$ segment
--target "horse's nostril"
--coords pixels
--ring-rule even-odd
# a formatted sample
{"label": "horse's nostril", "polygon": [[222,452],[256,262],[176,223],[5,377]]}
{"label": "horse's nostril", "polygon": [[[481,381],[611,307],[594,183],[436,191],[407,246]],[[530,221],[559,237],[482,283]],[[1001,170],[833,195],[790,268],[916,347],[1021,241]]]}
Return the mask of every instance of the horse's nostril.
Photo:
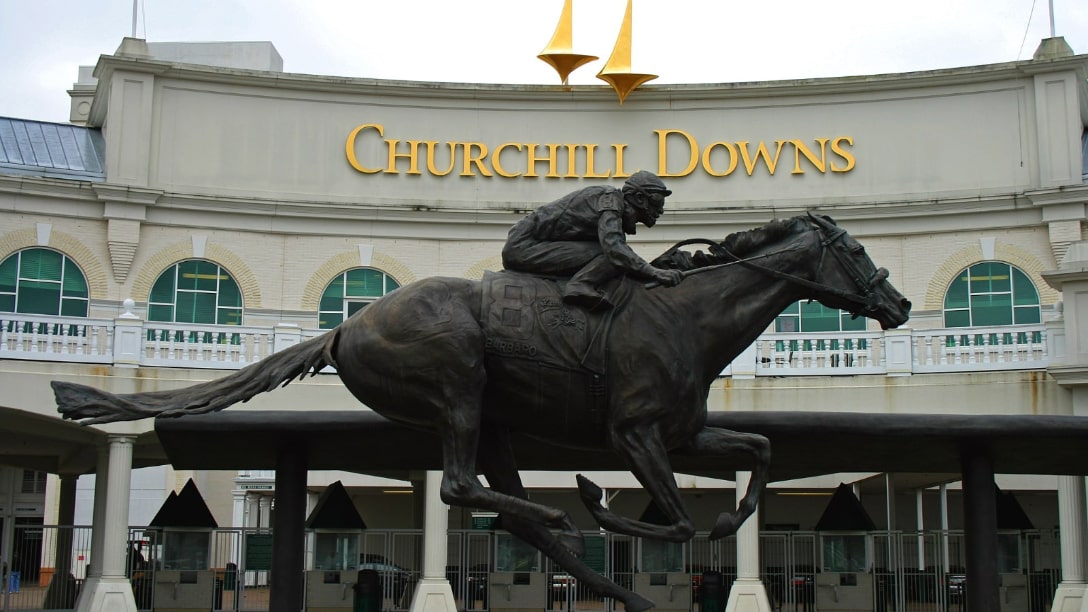
{"label": "horse's nostril", "polygon": [[912,306],[911,302],[907,299],[903,298],[901,302],[902,305],[904,309],[909,310],[910,310]]}

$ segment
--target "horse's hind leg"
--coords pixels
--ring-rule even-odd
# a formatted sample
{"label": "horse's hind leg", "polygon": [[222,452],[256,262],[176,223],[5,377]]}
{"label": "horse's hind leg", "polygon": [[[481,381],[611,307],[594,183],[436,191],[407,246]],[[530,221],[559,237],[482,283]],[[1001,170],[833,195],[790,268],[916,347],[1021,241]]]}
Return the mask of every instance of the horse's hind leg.
{"label": "horse's hind leg", "polygon": [[[570,552],[572,547],[540,524],[527,521],[520,517],[503,513],[501,519],[503,528],[544,553],[567,572],[596,593],[623,601],[628,612],[640,612],[654,606],[653,603],[638,595],[621,587],[593,570]],[[505,428],[493,427],[486,430],[486,444],[481,446],[479,453],[479,466],[493,489],[517,498],[526,499],[527,495],[515,465],[508,432]]]}
{"label": "horse's hind leg", "polygon": [[689,541],[694,534],[694,525],[687,513],[676,485],[666,449],[660,438],[652,428],[634,427],[613,434],[613,447],[626,461],[631,472],[640,482],[669,521],[669,525],[657,525],[620,516],[611,512],[600,504],[601,488],[581,475],[577,477],[580,494],[584,504],[601,526],[610,531],[636,536],[679,542]]}
{"label": "horse's hind leg", "polygon": [[735,513],[724,512],[720,514],[710,535],[711,541],[733,534],[743,522],[755,512],[759,498],[767,484],[770,458],[770,444],[766,437],[756,434],[738,432],[720,428],[704,427],[696,436],[691,445],[684,452],[725,456],[735,455],[739,451],[754,456],[755,466],[747,490]]}

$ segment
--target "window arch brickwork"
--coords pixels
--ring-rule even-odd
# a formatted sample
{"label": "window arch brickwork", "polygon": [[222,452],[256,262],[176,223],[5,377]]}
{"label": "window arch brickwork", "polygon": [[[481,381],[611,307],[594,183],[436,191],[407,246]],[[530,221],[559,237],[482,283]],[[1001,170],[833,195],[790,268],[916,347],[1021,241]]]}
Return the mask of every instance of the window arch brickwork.
{"label": "window arch brickwork", "polygon": [[[176,243],[163,248],[151,256],[141,266],[132,286],[131,293],[134,299],[146,300],[154,283],[166,268],[184,260],[195,258],[191,241]],[[230,271],[242,294],[243,302],[246,309],[258,308],[262,307],[261,296],[258,282],[250,267],[242,259],[232,252],[218,245],[208,244],[203,259],[215,262]]]}
{"label": "window arch brickwork", "polygon": [[29,248],[49,248],[60,252],[70,258],[79,266],[87,281],[90,300],[105,299],[109,297],[107,269],[93,251],[72,235],[52,229],[48,245],[38,245],[36,228],[13,231],[0,236],[0,261],[16,252]]}
{"label": "window arch brickwork", "polygon": [[[975,264],[984,261],[981,247],[975,245],[960,250],[948,257],[934,273],[930,280],[925,297],[925,310],[943,311],[946,290],[957,274]],[[1036,256],[1014,245],[997,243],[994,250],[994,261],[1002,261],[1019,268],[1029,276],[1038,291],[1041,305],[1051,305],[1060,300],[1060,294],[1042,280],[1041,273],[1048,269]]]}
{"label": "window arch brickwork", "polygon": [[490,270],[502,270],[503,267],[501,255],[496,255],[479,262],[466,271],[465,277],[470,279],[477,280],[482,279],[485,271]]}
{"label": "window arch brickwork", "polygon": [[[302,310],[317,311],[319,307],[321,297],[326,287],[333,278],[351,269],[360,267],[360,257],[358,251],[347,251],[331,258],[314,271],[304,289],[300,306]],[[374,252],[370,263],[367,267],[381,271],[393,278],[401,287],[416,280],[415,276],[406,265],[399,261],[382,253]]]}

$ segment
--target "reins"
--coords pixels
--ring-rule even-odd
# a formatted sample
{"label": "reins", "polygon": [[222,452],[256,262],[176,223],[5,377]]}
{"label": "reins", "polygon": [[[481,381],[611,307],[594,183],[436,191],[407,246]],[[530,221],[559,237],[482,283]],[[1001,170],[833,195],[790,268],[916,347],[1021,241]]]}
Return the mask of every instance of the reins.
{"label": "reins", "polygon": [[[829,294],[859,305],[862,312],[870,312],[876,309],[874,287],[876,283],[887,277],[887,271],[878,268],[868,280],[863,280],[854,263],[844,259],[843,254],[832,246],[847,233],[839,227],[829,237],[823,234],[822,226],[818,223],[811,231],[820,232],[820,257],[815,270],[822,269],[824,257],[829,250],[843,268],[847,271],[857,287],[862,292],[850,292],[759,264],[754,261],[783,253],[798,250],[798,246],[786,247],[758,255],[742,258],[732,253],[723,244],[704,239],[689,239],[676,244],[666,252],[671,253],[680,247],[699,243],[711,245],[718,252],[732,258],[734,261],[681,271],[682,278],[697,274],[738,264],[771,277],[787,281],[818,293]],[[661,283],[654,282],[645,284],[647,289],[657,287]],[[856,317],[861,313],[851,312]]]}

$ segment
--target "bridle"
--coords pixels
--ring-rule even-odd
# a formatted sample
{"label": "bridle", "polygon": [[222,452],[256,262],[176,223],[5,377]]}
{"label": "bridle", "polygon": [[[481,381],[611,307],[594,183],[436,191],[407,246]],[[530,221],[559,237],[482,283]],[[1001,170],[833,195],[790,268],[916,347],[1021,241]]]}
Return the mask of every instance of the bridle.
{"label": "bridle", "polygon": [[870,274],[865,274],[848,254],[843,239],[847,231],[824,219],[809,213],[809,217],[813,224],[812,231],[819,233],[820,255],[815,270],[818,279],[821,275],[826,255],[829,251],[856,286],[856,291],[848,291],[758,264],[755,260],[794,250],[798,247],[789,247],[762,254],[744,258],[736,256],[720,243],[705,240],[685,241],[674,246],[670,252],[681,246],[698,242],[710,244],[711,253],[724,255],[734,260],[726,263],[686,271],[685,275],[732,265],[741,265],[771,277],[781,279],[811,290],[817,294],[834,296],[855,306],[847,309],[854,318],[874,313],[880,309],[881,301],[877,288],[889,277],[888,269],[878,268]]}

